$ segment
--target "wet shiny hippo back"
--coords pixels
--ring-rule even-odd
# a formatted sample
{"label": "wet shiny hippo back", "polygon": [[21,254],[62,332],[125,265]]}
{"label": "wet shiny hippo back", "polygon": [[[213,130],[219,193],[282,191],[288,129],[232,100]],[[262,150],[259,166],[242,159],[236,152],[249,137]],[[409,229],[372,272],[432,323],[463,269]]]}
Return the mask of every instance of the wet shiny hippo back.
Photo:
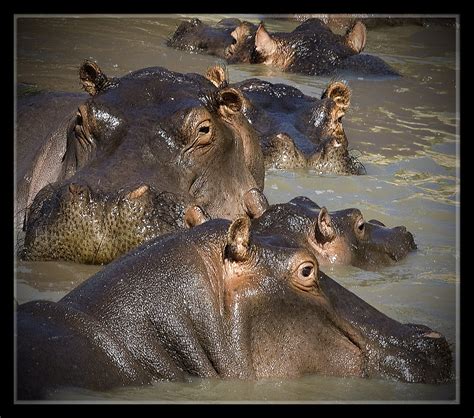
{"label": "wet shiny hippo back", "polygon": [[185,208],[197,206],[209,217],[233,218],[244,213],[260,214],[266,201],[261,195],[264,173],[263,159],[255,132],[241,113],[243,95],[235,88],[216,88],[208,79],[198,74],[181,74],[159,67],[142,69],[116,79],[109,79],[94,62],[86,62],[80,69],[81,83],[91,97],[83,102],[59,134],[47,138],[31,171],[20,179],[19,190],[30,190],[33,184],[40,190],[35,197],[29,192],[25,222],[26,234],[21,256],[30,260],[66,259],[86,263],[107,262],[144,240],[182,227]]}
{"label": "wet shiny hippo back", "polygon": [[398,323],[381,313],[319,271],[316,258],[305,248],[282,236],[253,233],[249,218],[239,218],[231,224],[224,220],[211,220],[191,230],[158,238],[145,244],[112,263],[57,302],[34,301],[19,306],[17,310],[17,339],[18,399],[54,398],[54,391],[67,386],[104,390],[119,386],[144,385],[163,379],[182,380],[189,376],[255,379],[270,377],[294,377],[312,373],[325,375],[388,378],[411,382],[437,383],[450,379],[452,362],[449,346],[442,335],[424,326]]}

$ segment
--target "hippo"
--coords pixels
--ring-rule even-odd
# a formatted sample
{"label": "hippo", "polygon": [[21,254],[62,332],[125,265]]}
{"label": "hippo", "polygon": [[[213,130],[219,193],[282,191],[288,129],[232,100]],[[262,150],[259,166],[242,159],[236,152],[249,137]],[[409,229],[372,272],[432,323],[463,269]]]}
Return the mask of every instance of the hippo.
{"label": "hippo", "polygon": [[355,21],[346,31],[344,35],[335,34],[322,19],[310,18],[302,23],[290,33],[282,32],[270,34],[262,21],[258,26],[250,22],[236,19],[227,19],[212,26],[206,24],[197,19],[182,22],[167,43],[168,46],[180,49],[214,55],[226,60],[228,64],[246,63],[253,64],[263,63],[283,71],[308,75],[333,76],[343,72],[359,76],[374,77],[382,76],[399,77],[398,73],[380,58],[369,54],[360,54],[366,45],[367,33],[365,25],[360,21]]}
{"label": "hippo", "polygon": [[162,379],[185,380],[191,376],[240,379],[291,378],[307,374],[317,374],[333,376],[394,379],[406,382],[439,383],[452,379],[452,354],[445,336],[423,325],[399,323],[377,310],[321,272],[314,254],[290,238],[278,234],[256,233],[249,218],[245,216],[232,221],[214,218],[190,229],[161,236],[145,243],[109,264],[58,301],[32,301],[19,305],[16,312],[16,333],[17,399],[50,399],[63,387],[77,387],[101,391],[123,386],[147,385]]}
{"label": "hippo", "polygon": [[[253,78],[229,85],[243,92],[244,99],[242,111],[250,123],[258,133],[263,153],[266,168],[288,169],[301,168],[310,168],[318,174],[356,175],[366,174],[365,168],[354,153],[349,151],[349,144],[342,123],[342,119],[350,105],[351,90],[344,82],[332,81],[323,92],[320,99],[306,95],[296,88],[285,84],[273,83]],[[226,86],[229,82],[226,71],[222,66],[217,65],[208,70],[207,77],[218,87]]]}
{"label": "hippo", "polygon": [[359,21],[355,22],[344,35],[335,34],[322,20],[313,18],[305,21],[290,33],[281,32],[270,34],[262,23],[258,26],[255,36],[255,47],[252,59],[253,63],[261,63],[277,68],[282,71],[312,75],[334,75],[342,71],[361,76],[400,76],[397,72],[380,58],[369,54],[360,54],[365,47],[367,36],[365,25]]}
{"label": "hippo", "polygon": [[351,265],[368,270],[375,270],[381,267],[391,265],[407,256],[409,252],[417,248],[412,234],[403,226],[388,228],[381,222],[374,219],[366,221],[359,209],[352,208],[329,212],[325,206],[321,207],[312,200],[304,196],[297,196],[289,202],[272,205],[258,218],[252,220],[252,230],[260,234],[276,234],[290,237],[302,246],[307,246],[317,259],[320,266],[339,264]]}
{"label": "hippo", "polygon": [[333,30],[344,29],[346,30],[357,21],[361,21],[368,29],[392,26],[397,26],[412,25],[428,27],[429,26],[454,26],[456,22],[456,17],[435,17],[417,16],[403,17],[400,15],[396,16],[392,16],[372,14],[353,14],[349,15],[341,14],[325,14],[321,15],[305,14],[298,14],[293,17],[299,21],[305,21],[311,18],[319,18]]}
{"label": "hippo", "polygon": [[[18,254],[24,260],[67,260],[82,263],[105,264],[139,244],[158,235],[175,231],[213,217],[233,219],[243,214],[258,216],[268,205],[262,192],[264,183],[264,161],[256,132],[242,113],[243,95],[236,87],[218,88],[203,75],[172,72],[160,66],[138,70],[119,78],[108,78],[95,62],[85,61],[80,69],[80,80],[89,98],[63,95],[51,104],[64,103],[65,112],[74,107],[72,114],[52,113],[52,124],[42,117],[42,107],[34,106],[43,98],[19,100],[17,140],[18,145],[35,143],[36,151],[18,174],[16,222],[18,229],[24,230],[24,237],[20,236]],[[23,133],[30,138],[19,138]],[[18,153],[26,157],[28,152]]]}

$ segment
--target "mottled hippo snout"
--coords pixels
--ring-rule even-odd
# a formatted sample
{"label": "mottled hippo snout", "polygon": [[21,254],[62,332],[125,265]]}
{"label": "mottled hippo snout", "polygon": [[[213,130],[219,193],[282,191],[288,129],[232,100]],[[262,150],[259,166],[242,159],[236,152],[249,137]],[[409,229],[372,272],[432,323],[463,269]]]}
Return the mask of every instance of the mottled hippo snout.
{"label": "mottled hippo snout", "polygon": [[[453,379],[453,360],[449,345],[445,337],[440,333],[422,325],[406,324],[404,326],[413,332],[405,337],[400,337],[377,335],[375,340],[379,347],[374,350],[380,353],[375,356],[376,360],[375,365],[368,366],[373,374],[386,378],[391,378],[411,383],[441,383]],[[369,359],[373,354],[369,348]]]}
{"label": "mottled hippo snout", "polygon": [[185,209],[171,192],[159,192],[145,184],[111,195],[98,191],[93,192],[87,184],[69,183],[57,188],[53,186],[44,188],[34,201],[30,211],[21,258],[28,260],[41,260],[64,259],[82,263],[99,264],[107,263],[141,243],[159,235],[167,233],[186,226],[184,217]]}

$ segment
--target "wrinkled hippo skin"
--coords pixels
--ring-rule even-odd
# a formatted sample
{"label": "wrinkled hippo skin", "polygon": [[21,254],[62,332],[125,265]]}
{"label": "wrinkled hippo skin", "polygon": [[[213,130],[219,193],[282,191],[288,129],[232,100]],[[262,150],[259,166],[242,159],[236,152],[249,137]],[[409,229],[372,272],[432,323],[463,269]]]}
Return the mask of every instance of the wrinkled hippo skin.
{"label": "wrinkled hippo skin", "polygon": [[299,196],[287,203],[271,205],[260,217],[252,221],[252,230],[260,234],[275,234],[290,237],[301,245],[307,247],[317,259],[320,266],[335,264],[346,264],[369,270],[374,270],[384,266],[392,265],[407,256],[409,252],[417,248],[412,234],[403,225],[392,228],[387,227],[378,220],[365,221],[360,210],[353,208],[329,212],[325,207],[321,207],[307,197]]}
{"label": "wrinkled hippo skin", "polygon": [[[241,92],[231,87],[217,88],[203,75],[176,73],[160,67],[142,69],[119,78],[109,79],[94,62],[86,61],[79,70],[83,88],[91,95],[87,99],[67,96],[63,114],[49,120],[43,118],[42,107],[31,105],[31,98],[19,99],[19,120],[18,136],[25,135],[29,138],[18,138],[18,144],[33,144],[27,152],[20,152],[24,166],[18,178],[17,225],[24,228],[24,242],[20,243],[19,256],[27,260],[47,260],[58,259],[97,264],[106,263],[148,239],[193,225],[204,218],[215,217],[231,219],[246,213],[256,217],[264,210],[266,201],[263,195],[264,167],[263,157],[256,133],[241,112],[244,99]],[[32,154],[31,148],[37,152],[27,166],[25,155]],[[40,125],[36,136],[34,127]]]}
{"label": "wrinkled hippo skin", "polygon": [[114,387],[149,384],[161,379],[182,380],[189,376],[250,379],[273,377],[289,378],[307,374],[383,378],[430,383],[443,382],[451,378],[452,357],[448,344],[442,335],[424,326],[398,323],[381,313],[319,271],[317,261],[313,254],[293,241],[282,236],[252,233],[250,218],[244,217],[232,222],[215,218],[189,230],[163,236],[148,242],[115,261],[80,285],[58,302],[34,301],[19,306],[17,310],[17,379],[18,399],[54,398],[55,390],[71,386],[103,391]]}
{"label": "wrinkled hippo skin", "polygon": [[[254,78],[230,85],[243,93],[244,98],[242,111],[249,122],[258,133],[265,161],[265,168],[293,169],[298,168],[310,168],[320,174],[357,175],[366,173],[365,167],[349,151],[349,144],[342,123],[342,119],[350,104],[351,91],[347,85],[338,81],[330,82],[320,99],[305,95],[297,88],[284,84],[275,84]],[[222,67],[216,66],[207,72],[207,77],[217,86],[226,86],[228,82],[227,75]]]}
{"label": "wrinkled hippo skin", "polygon": [[229,64],[241,63],[266,64],[282,71],[313,75],[336,75],[342,71],[361,76],[398,76],[398,73],[381,59],[370,54],[360,54],[365,47],[367,36],[365,24],[357,20],[349,27],[344,35],[334,34],[327,24],[320,19],[312,18],[306,20],[290,33],[280,32],[270,34],[265,28],[263,23],[257,26],[244,20],[235,26],[239,19],[226,20],[213,26],[208,25],[196,19],[182,22],[166,45],[185,50],[211,54],[226,59]]}

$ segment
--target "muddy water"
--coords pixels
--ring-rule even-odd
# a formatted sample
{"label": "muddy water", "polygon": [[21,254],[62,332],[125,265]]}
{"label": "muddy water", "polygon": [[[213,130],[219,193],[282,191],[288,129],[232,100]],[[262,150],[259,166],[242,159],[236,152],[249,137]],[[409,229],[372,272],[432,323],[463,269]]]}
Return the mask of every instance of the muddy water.
{"label": "muddy water", "polygon": [[[310,171],[270,171],[266,178],[266,193],[271,203],[284,202],[297,195],[305,195],[331,210],[359,207],[367,219],[376,218],[390,226],[404,224],[414,235],[419,249],[397,265],[377,272],[368,272],[352,267],[327,268],[327,273],[375,307],[399,321],[423,323],[444,333],[455,351],[458,347],[458,302],[459,274],[458,215],[460,199],[459,159],[457,153],[459,146],[456,77],[458,69],[455,28],[405,26],[376,29],[369,31],[366,52],[381,56],[402,74],[403,78],[368,80],[342,75],[352,90],[351,106],[343,122],[352,149],[357,149],[368,175],[350,177],[316,176]],[[16,67],[17,81],[53,90],[79,91],[78,68],[84,58],[95,59],[108,75],[119,76],[143,67],[160,65],[179,72],[202,72],[219,60],[213,57],[177,51],[165,46],[165,42],[185,15],[146,17],[70,17],[18,18],[17,23]],[[457,399],[458,380],[444,385],[406,384],[388,381],[307,376],[296,380],[273,380],[254,382],[219,381],[196,379],[188,383],[163,382],[150,388],[130,388],[104,393],[81,391],[63,392],[61,399],[104,401],[223,402],[339,402],[350,401],[403,402],[434,401],[451,402]],[[37,263],[18,262],[16,270],[16,298],[19,303],[38,298],[56,300],[102,267],[49,262]],[[228,67],[231,82],[253,77],[294,85],[308,95],[320,95],[330,79],[282,73],[260,65],[236,65]],[[291,31],[298,23],[286,20],[266,19],[269,30]],[[199,16],[203,20],[216,21],[225,16]],[[244,16],[257,24],[262,16]]]}

